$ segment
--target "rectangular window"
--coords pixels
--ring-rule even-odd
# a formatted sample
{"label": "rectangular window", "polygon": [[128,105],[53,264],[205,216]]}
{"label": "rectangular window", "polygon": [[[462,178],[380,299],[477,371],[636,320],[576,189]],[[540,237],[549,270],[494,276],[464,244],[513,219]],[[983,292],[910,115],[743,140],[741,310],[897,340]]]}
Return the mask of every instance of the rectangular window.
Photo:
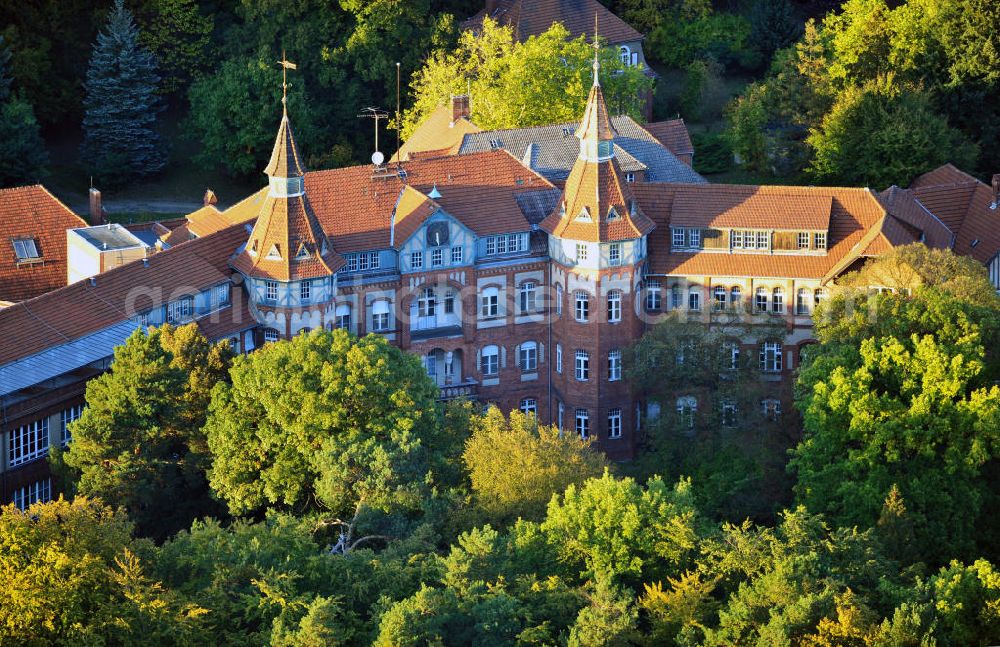
{"label": "rectangular window", "polygon": [[276,301],[278,297],[278,286],[277,282],[273,281],[265,281],[265,299],[271,301]]}
{"label": "rectangular window", "polygon": [[506,236],[498,236],[496,239],[496,246],[497,254],[506,254],[508,251],[508,240]]}
{"label": "rectangular window", "polygon": [[609,410],[608,417],[608,437],[611,439],[617,439],[621,437],[622,429],[622,408],[613,408]]}
{"label": "rectangular window", "polygon": [[459,264],[463,262],[463,249],[465,248],[458,246],[460,247],[453,247],[451,250],[451,264]]}
{"label": "rectangular window", "polygon": [[670,309],[678,309],[682,307],[682,295],[681,288],[675,285],[671,287],[671,294]]}
{"label": "rectangular window", "polygon": [[486,242],[486,255],[492,255],[496,254],[496,237],[487,237]]}
{"label": "rectangular window", "polygon": [[563,370],[563,350],[561,344],[556,344],[556,364],[555,369],[557,373],[562,374]]}
{"label": "rectangular window", "polygon": [[635,181],[635,174],[633,173],[626,173],[626,178],[625,178],[627,183],[634,183]]}
{"label": "rectangular window", "polygon": [[9,432],[9,444],[8,465],[12,467],[46,456],[49,445],[49,419],[45,417],[14,429]]}
{"label": "rectangular window", "polygon": [[737,422],[738,406],[736,402],[732,400],[725,400],[722,404],[722,418],[721,422],[723,426],[730,427],[735,426]]}
{"label": "rectangular window", "polygon": [[185,297],[177,301],[168,304],[167,315],[167,319],[169,323],[179,323],[187,320],[191,317],[193,309],[193,297]]}
{"label": "rectangular window", "polygon": [[808,232],[797,232],[797,247],[801,250],[805,249],[809,249],[810,236]]}
{"label": "rectangular window", "polygon": [[44,503],[51,500],[51,479],[47,478],[35,482],[17,489],[12,494],[12,501],[17,508],[23,511],[35,503]]}
{"label": "rectangular window", "polygon": [[762,231],[757,231],[756,234],[756,246],[758,249],[765,250],[769,249],[769,245],[770,237],[768,232]]}
{"label": "rectangular window", "polygon": [[743,234],[742,230],[731,230],[731,244],[733,249],[742,249],[744,245]]}
{"label": "rectangular window", "polygon": [[826,236],[826,232],[817,232],[813,234],[814,245],[815,249],[825,250],[827,245]]}
{"label": "rectangular window", "polygon": [[383,332],[389,330],[390,318],[390,307],[388,301],[383,300],[373,303],[372,312],[372,319],[373,329],[377,332]]}
{"label": "rectangular window", "polygon": [[537,400],[534,398],[525,398],[520,401],[519,409],[523,414],[528,415],[537,415]]}
{"label": "rectangular window", "polygon": [[278,330],[271,328],[266,328],[263,332],[263,338],[265,343],[272,343],[277,342],[279,338],[279,334]]}
{"label": "rectangular window", "polygon": [[589,296],[586,292],[580,291],[575,292],[575,317],[578,322],[587,322],[589,318]]}
{"label": "rectangular window", "polygon": [[672,246],[680,248],[681,247],[685,247],[685,230],[683,229],[676,228],[672,230]]}
{"label": "rectangular window", "polygon": [[536,311],[536,298],[537,286],[535,282],[531,281],[526,281],[519,287],[519,311],[522,313],[530,313]]}
{"label": "rectangular window", "polygon": [[439,248],[436,248],[431,251],[431,267],[439,267],[443,265],[443,249]]}
{"label": "rectangular window", "polygon": [[608,377],[609,381],[617,381],[621,380],[622,372],[622,350],[611,350],[608,355]]}
{"label": "rectangular window", "polygon": [[16,256],[16,261],[21,262],[36,260],[40,257],[35,240],[30,238],[16,239],[12,241]]}
{"label": "rectangular window", "polygon": [[766,342],[761,344],[759,362],[761,371],[774,373],[782,371],[782,345],[777,342]]}
{"label": "rectangular window", "polygon": [[229,304],[231,296],[230,283],[220,285],[215,287],[214,297],[216,305],[220,305]]}
{"label": "rectangular window", "polygon": [[492,287],[483,290],[480,299],[480,313],[482,318],[493,318],[498,316],[499,296],[498,288]]}
{"label": "rectangular window", "polygon": [[576,409],[575,414],[575,426],[576,432],[580,438],[585,439],[589,437],[589,415],[587,409]]}
{"label": "rectangular window", "polygon": [[699,248],[701,245],[701,229],[688,229],[689,246],[693,248]]}
{"label": "rectangular window", "polygon": [[419,251],[414,251],[416,252],[411,252],[410,259],[411,269],[423,269],[423,253]]}
{"label": "rectangular window", "polygon": [[581,262],[587,260],[588,256],[588,246],[583,243],[577,243],[575,247],[576,262]]}
{"label": "rectangular window", "polygon": [[575,354],[575,376],[577,381],[585,381],[589,380],[589,355],[586,351],[578,350]]}
{"label": "rectangular window", "polygon": [[656,281],[649,281],[646,285],[646,293],[645,306],[648,311],[659,311],[661,307],[662,295],[662,287],[660,282]]}
{"label": "rectangular window", "polygon": [[622,248],[621,243],[611,243],[609,246],[609,264],[612,266],[617,266],[622,264]]}
{"label": "rectangular window", "polygon": [[303,281],[300,285],[300,300],[303,302],[308,302],[311,297],[311,281]]}
{"label": "rectangular window", "polygon": [[688,307],[690,311],[701,311],[701,295],[700,291],[696,288],[691,288],[689,292],[689,300]]}
{"label": "rectangular window", "polygon": [[63,410],[60,417],[60,442],[64,445],[72,440],[72,435],[68,425],[81,417],[83,409],[83,405],[79,404]]}
{"label": "rectangular window", "polygon": [[618,290],[613,290],[608,293],[607,301],[608,311],[608,323],[616,323],[621,321],[622,315],[622,292]]}

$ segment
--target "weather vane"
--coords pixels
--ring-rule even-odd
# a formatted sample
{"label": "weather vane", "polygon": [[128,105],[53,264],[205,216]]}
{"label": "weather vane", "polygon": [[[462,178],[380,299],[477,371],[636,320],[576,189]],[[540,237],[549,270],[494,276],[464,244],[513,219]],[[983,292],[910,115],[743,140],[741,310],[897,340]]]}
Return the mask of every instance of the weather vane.
{"label": "weather vane", "polygon": [[297,69],[297,65],[287,59],[284,49],[283,51],[281,60],[276,63],[283,68],[283,81],[282,86],[283,94],[282,99],[283,111],[287,111],[287,90],[288,86],[287,79],[287,71],[290,69],[294,70]]}

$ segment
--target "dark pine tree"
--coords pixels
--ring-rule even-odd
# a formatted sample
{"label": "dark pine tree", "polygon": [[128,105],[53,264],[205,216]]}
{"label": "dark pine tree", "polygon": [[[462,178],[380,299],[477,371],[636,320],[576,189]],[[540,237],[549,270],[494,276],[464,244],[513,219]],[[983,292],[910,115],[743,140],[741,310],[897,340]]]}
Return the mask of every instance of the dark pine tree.
{"label": "dark pine tree", "polygon": [[116,0],[104,30],[98,34],[87,73],[85,101],[83,161],[104,183],[118,183],[136,177],[152,174],[162,170],[166,163],[165,146],[156,129],[157,114],[164,108],[157,90],[160,79],[153,54],[139,44],[139,32],[132,15],[124,6],[124,0]]}
{"label": "dark pine tree", "polygon": [[38,181],[47,175],[48,157],[32,107],[23,97],[13,92],[8,66],[11,56],[10,51],[0,35],[0,187],[11,186]]}

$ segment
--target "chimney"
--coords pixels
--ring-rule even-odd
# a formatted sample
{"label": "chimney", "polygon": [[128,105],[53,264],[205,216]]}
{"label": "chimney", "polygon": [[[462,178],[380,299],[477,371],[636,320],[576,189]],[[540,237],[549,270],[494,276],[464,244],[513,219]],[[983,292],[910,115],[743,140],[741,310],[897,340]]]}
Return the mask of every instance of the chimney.
{"label": "chimney", "polygon": [[217,198],[214,192],[208,187],[203,197],[203,205],[206,206],[215,205],[217,202]]}
{"label": "chimney", "polygon": [[459,95],[451,97],[452,113],[452,125],[461,118],[467,118],[471,117],[469,99],[469,95]]}
{"label": "chimney", "polygon": [[104,224],[104,214],[101,193],[98,189],[91,187],[89,191],[89,216],[90,224],[94,226]]}
{"label": "chimney", "polygon": [[998,203],[1000,203],[1000,174],[994,174],[992,178],[992,182],[993,198],[992,203],[990,208],[994,210],[998,209]]}

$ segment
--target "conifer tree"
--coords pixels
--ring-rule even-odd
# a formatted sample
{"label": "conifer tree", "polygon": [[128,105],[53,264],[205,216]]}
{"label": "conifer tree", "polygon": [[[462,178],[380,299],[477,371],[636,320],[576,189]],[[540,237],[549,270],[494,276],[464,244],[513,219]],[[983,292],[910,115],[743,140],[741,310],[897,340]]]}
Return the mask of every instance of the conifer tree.
{"label": "conifer tree", "polygon": [[124,6],[124,0],[116,0],[105,28],[98,36],[90,61],[86,82],[83,153],[85,162],[105,182],[114,182],[158,172],[164,167],[166,160],[164,145],[155,127],[157,115],[162,109],[162,103],[157,91],[160,78],[157,72],[154,55],[138,43],[139,33],[131,14]]}
{"label": "conifer tree", "polygon": [[21,95],[13,92],[12,81],[8,66],[12,54],[0,35],[0,186],[5,186],[38,181],[47,174],[48,157],[32,107]]}

